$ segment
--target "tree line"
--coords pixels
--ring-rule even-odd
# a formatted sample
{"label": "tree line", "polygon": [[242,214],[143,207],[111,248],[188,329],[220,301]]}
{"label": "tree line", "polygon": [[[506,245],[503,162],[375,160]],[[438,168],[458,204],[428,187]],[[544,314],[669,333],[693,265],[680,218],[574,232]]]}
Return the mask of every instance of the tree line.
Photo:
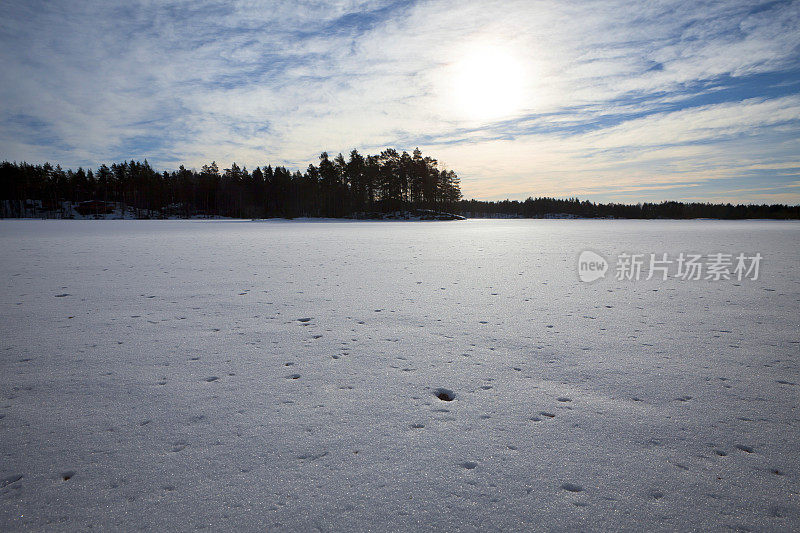
{"label": "tree line", "polygon": [[687,203],[672,201],[657,203],[624,204],[612,203],[605,204],[582,201],[577,198],[561,199],[540,197],[528,199],[524,201],[508,200],[492,202],[471,200],[462,200],[459,204],[460,213],[468,217],[539,218],[551,216],[586,218],[659,219],[690,219],[703,218],[726,219],[800,219],[800,205],[791,206],[782,204],[762,205],[739,204]]}
{"label": "tree line", "polygon": [[117,206],[142,218],[220,216],[241,218],[298,217],[376,217],[383,213],[424,209],[456,213],[469,217],[539,218],[552,216],[589,218],[670,219],[714,218],[721,219],[800,219],[800,205],[745,205],[673,202],[628,204],[598,203],[578,199],[530,198],[526,200],[483,201],[462,199],[458,175],[416,149],[410,154],[389,148],[377,155],[363,155],[353,149],[346,160],[342,154],[332,158],[323,151],[317,165],[310,164],[305,172],[291,171],[285,167],[268,165],[249,170],[234,163],[222,171],[214,161],[198,170],[181,167],[177,170],[158,172],[147,162],[130,161],[101,166],[97,169],[64,170],[59,165],[0,162],[0,217],[40,216],[66,216],[65,204],[76,205],[81,215],[102,214]]}
{"label": "tree line", "polygon": [[203,166],[199,171],[180,166],[179,170],[158,172],[147,162],[132,161],[101,166],[95,170],[64,170],[59,165],[0,162],[0,200],[6,200],[7,216],[24,216],[26,202],[38,200],[43,211],[58,209],[65,202],[90,204],[96,210],[112,203],[134,210],[140,217],[185,216],[221,216],[241,218],[294,217],[348,217],[413,209],[454,210],[461,197],[459,176],[453,171],[439,167],[439,163],[416,149],[411,154],[390,148],[377,155],[363,155],[353,149],[347,159],[341,154],[333,158],[323,151],[317,165],[310,164],[305,172],[291,171],[285,167],[267,165],[249,170],[234,163],[222,171],[215,162]]}

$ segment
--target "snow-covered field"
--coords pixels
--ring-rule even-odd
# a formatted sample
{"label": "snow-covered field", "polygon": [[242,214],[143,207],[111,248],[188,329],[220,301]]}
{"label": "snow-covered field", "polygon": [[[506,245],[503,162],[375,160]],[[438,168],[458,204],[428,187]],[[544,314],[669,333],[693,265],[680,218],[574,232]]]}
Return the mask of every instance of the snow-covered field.
{"label": "snow-covered field", "polygon": [[[789,531],[800,527],[800,224],[779,222],[470,220],[457,222],[36,221],[0,221],[0,530],[195,530],[643,530],[727,529]],[[576,260],[586,247],[612,258],[619,253],[762,253],[759,280],[703,281],[657,280],[578,282]],[[452,401],[439,400],[440,388],[452,392]]]}

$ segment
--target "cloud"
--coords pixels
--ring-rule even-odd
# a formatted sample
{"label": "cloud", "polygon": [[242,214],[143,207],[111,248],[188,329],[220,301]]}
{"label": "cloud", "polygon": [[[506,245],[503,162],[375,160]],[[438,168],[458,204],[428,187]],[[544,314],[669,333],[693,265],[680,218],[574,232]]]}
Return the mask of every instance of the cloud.
{"label": "cloud", "polygon": [[[455,5],[449,1],[350,0],[289,2],[156,0],[51,2],[8,1],[0,27],[0,158],[90,166],[114,160],[146,157],[157,166],[172,168],[182,163],[198,167],[209,160],[253,166],[269,162],[303,168],[321,152],[420,147],[458,171],[467,197],[494,198],[582,194],[598,200],[629,199],[629,192],[657,200],[678,193],[720,195],[717,185],[731,181],[730,195],[769,195],[769,191],[742,190],[785,186],[790,176],[796,178],[800,147],[800,60],[800,2],[687,2],[466,0]],[[520,67],[524,98],[514,113],[492,119],[458,107],[452,72],[458,62],[480,47],[507,52]]]}

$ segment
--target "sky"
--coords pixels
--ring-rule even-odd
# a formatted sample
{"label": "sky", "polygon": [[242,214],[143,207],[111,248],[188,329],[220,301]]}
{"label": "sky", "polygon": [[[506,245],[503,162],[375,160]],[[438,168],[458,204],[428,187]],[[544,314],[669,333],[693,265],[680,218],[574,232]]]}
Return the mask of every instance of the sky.
{"label": "sky", "polygon": [[550,196],[631,203],[662,200],[800,204],[800,1],[634,1],[467,0],[451,1],[357,0],[267,1],[145,0],[5,0],[0,21],[0,160],[57,163],[68,169],[145,158],[157,169],[196,168],[215,160],[224,169],[233,161],[250,169],[269,163],[304,170],[322,151],[376,153],[388,147],[410,151],[417,147],[460,175],[464,197],[489,200]]}

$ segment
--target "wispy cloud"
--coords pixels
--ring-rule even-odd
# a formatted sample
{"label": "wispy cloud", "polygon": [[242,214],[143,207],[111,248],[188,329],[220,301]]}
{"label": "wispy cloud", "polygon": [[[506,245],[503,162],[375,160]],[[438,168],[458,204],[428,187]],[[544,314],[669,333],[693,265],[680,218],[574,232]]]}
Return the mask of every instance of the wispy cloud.
{"label": "wispy cloud", "polygon": [[[800,156],[800,2],[686,2],[474,0],[452,1],[345,0],[296,2],[153,0],[52,2],[31,0],[6,2],[0,25],[0,159],[54,161],[73,166],[144,156],[165,169],[181,163],[198,166],[211,160],[253,165],[271,162],[302,168],[321,151],[420,147],[460,172],[464,192],[468,197],[495,198],[578,194],[600,200],[739,197],[744,201],[768,201],[777,197],[800,203],[796,186]],[[505,50],[519,66],[522,98],[512,114],[482,119],[453,103],[463,87],[453,86],[453,70],[473,49]]]}

